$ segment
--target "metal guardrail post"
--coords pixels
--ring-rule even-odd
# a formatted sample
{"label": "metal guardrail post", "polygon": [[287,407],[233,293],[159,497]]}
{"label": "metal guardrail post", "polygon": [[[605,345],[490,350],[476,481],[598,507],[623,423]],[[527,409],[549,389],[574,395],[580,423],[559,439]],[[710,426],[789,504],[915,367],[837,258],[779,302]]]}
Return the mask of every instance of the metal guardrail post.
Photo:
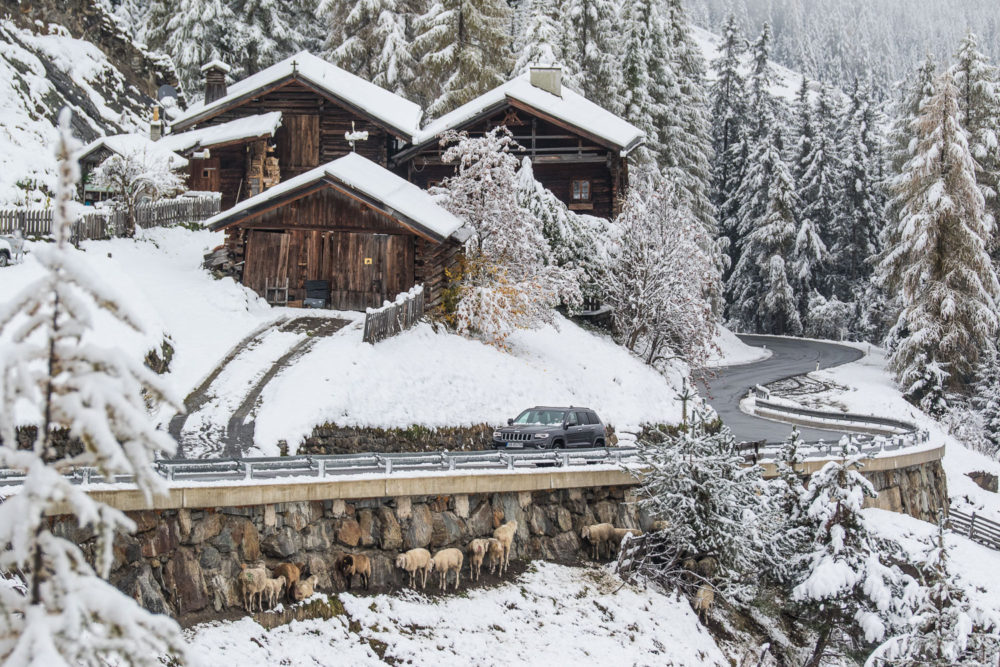
{"label": "metal guardrail post", "polygon": [[449,471],[453,471],[455,470],[456,462],[454,457],[449,455],[448,460],[448,469]]}
{"label": "metal guardrail post", "polygon": [[173,482],[174,480],[174,467],[172,466],[167,466],[166,469],[166,477],[168,481]]}
{"label": "metal guardrail post", "polygon": [[383,460],[385,460],[385,472],[387,475],[392,473],[392,459],[387,457]]}
{"label": "metal guardrail post", "polygon": [[565,467],[569,467],[570,465],[570,458],[569,453],[565,452],[561,453],[562,462],[562,466]]}
{"label": "metal guardrail post", "polygon": [[252,465],[248,462],[243,462],[244,472],[244,480],[253,480],[252,471]]}
{"label": "metal guardrail post", "polygon": [[326,473],[326,463],[325,459],[318,459],[318,470],[317,477],[321,478],[325,477]]}
{"label": "metal guardrail post", "polygon": [[91,468],[83,468],[83,484],[89,484],[91,480]]}

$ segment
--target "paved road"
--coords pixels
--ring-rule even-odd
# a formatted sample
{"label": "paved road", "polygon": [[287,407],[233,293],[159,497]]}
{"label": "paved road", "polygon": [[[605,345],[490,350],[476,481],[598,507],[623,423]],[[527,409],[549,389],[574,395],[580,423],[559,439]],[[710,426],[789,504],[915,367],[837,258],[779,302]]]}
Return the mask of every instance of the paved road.
{"label": "paved road", "polygon": [[[773,356],[763,361],[719,369],[717,376],[711,380],[708,390],[709,402],[734,433],[737,439],[749,442],[764,440],[775,442],[783,441],[791,431],[791,426],[744,414],[739,407],[740,401],[754,385],[767,383],[816,370],[818,362],[820,368],[827,368],[855,361],[864,355],[860,350],[837,344],[790,338],[741,334],[740,339],[749,345],[768,347]],[[840,433],[828,430],[800,427],[801,436],[807,441],[823,439],[828,442],[839,438]]]}

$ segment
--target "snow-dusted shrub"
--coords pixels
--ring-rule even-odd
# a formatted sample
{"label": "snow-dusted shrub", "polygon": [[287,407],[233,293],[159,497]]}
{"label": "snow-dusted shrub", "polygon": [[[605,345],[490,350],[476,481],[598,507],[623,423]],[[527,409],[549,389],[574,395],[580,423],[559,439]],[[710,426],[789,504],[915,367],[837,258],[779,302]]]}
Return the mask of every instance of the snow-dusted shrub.
{"label": "snow-dusted shrub", "polygon": [[[59,176],[53,219],[54,244],[34,250],[44,275],[0,308],[0,410],[0,466],[25,473],[23,486],[0,503],[0,620],[0,661],[5,665],[160,665],[165,653],[183,660],[186,650],[177,624],[167,617],[152,615],[105,580],[112,566],[114,532],[135,530],[135,524],[122,513],[95,500],[61,473],[83,466],[94,467],[104,477],[129,473],[146,496],[165,489],[150,462],[157,452],[172,452],[176,444],[166,433],[155,429],[146,404],[165,399],[180,410],[180,403],[154,373],[110,344],[103,346],[93,338],[92,324],[99,308],[123,325],[142,331],[137,319],[88,271],[69,242],[75,216],[72,199],[79,173],[73,154],[77,145],[70,132],[70,111],[64,110],[60,117]],[[54,534],[49,516],[65,512],[96,534],[95,570],[79,546]],[[15,433],[19,415],[37,425],[37,435],[28,448],[20,449]],[[60,430],[85,443],[79,455],[57,450],[51,438]]]}
{"label": "snow-dusted shrub", "polygon": [[140,150],[135,150],[122,154],[113,154],[102,162],[90,175],[94,185],[107,188],[114,193],[113,202],[126,211],[126,223],[125,236],[132,237],[135,232],[135,214],[137,206],[145,199],[154,200],[180,193],[184,188],[183,179],[172,170],[170,163],[163,159],[162,155]]}
{"label": "snow-dusted shrub", "polygon": [[471,234],[465,245],[465,258],[457,275],[453,275],[448,300],[451,312],[446,316],[460,333],[477,335],[499,347],[515,329],[535,328],[553,321],[553,308],[563,302],[572,306],[579,303],[581,298],[576,271],[556,265],[542,231],[542,225],[536,216],[518,204],[517,158],[510,152],[518,146],[506,127],[497,127],[481,138],[472,138],[464,133],[447,132],[441,143],[448,146],[441,157],[445,163],[456,163],[456,175],[445,180],[439,192],[445,193],[444,205],[453,213],[464,219]]}
{"label": "snow-dusted shrub", "polygon": [[809,300],[805,331],[807,337],[837,340],[844,340],[850,338],[850,325],[855,319],[855,304],[850,302],[842,302],[833,295],[828,299],[814,291]]}
{"label": "snow-dusted shrub", "polygon": [[707,248],[713,247],[703,227],[679,200],[674,187],[667,181],[657,176],[636,179],[625,200],[622,212],[615,221],[620,233],[619,241],[610,247],[610,264],[600,284],[606,302],[612,309],[615,332],[622,344],[654,367],[671,358],[680,358],[694,366],[701,366],[707,358],[716,328],[710,297],[718,292],[717,273],[713,258]]}

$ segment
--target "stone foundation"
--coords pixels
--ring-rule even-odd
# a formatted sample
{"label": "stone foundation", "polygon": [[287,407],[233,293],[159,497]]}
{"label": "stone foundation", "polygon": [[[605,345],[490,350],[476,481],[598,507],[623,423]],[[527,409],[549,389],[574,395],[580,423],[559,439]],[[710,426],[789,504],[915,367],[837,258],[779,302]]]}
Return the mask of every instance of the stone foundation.
{"label": "stone foundation", "polygon": [[404,429],[361,428],[341,427],[334,424],[325,424],[314,428],[313,432],[298,448],[297,453],[310,455],[331,454],[351,454],[369,452],[416,452],[449,450],[454,451],[481,450],[488,449],[492,443],[493,426],[484,424],[468,427],[455,427],[431,429],[415,426]]}
{"label": "stone foundation", "polygon": [[936,523],[939,510],[947,511],[949,505],[946,476],[940,460],[936,460],[903,468],[879,471],[867,471],[862,468],[862,474],[870,480],[879,494],[878,498],[866,502],[866,507],[874,507],[907,514],[922,520]]}

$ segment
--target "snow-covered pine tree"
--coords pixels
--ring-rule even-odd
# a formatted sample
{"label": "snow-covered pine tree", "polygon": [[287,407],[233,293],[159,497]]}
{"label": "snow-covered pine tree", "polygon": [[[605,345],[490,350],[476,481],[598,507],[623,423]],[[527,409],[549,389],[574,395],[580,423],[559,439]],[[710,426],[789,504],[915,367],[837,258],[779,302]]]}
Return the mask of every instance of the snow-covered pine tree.
{"label": "snow-covered pine tree", "polygon": [[976,380],[971,399],[972,408],[978,413],[982,427],[980,432],[975,435],[980,441],[978,449],[983,453],[994,458],[1000,457],[1000,358],[997,352],[983,354],[976,370]]}
{"label": "snow-covered pine tree", "polygon": [[865,498],[877,495],[872,485],[857,469],[857,458],[849,458],[842,461],[831,461],[812,475],[802,493],[791,521],[807,529],[806,549],[794,559],[790,579],[791,599],[799,605],[802,615],[815,621],[818,627],[817,642],[806,665],[816,667],[831,646],[839,641],[838,632],[855,644],[882,641],[887,630],[899,623],[906,610],[901,588],[906,580],[896,567],[885,566],[880,557],[886,548],[869,527],[861,510]]}
{"label": "snow-covered pine tree", "polygon": [[796,426],[781,444],[776,462],[778,476],[766,484],[760,510],[764,562],[768,564],[764,574],[770,581],[783,586],[788,584],[794,572],[796,556],[804,552],[811,536],[807,526],[798,515],[797,506],[809,475],[802,473],[801,465],[806,459],[805,445]]}
{"label": "snow-covered pine tree", "polygon": [[233,15],[239,19],[232,24],[235,53],[235,58],[230,64],[235,68],[231,75],[237,80],[257,72],[302,49],[310,49],[320,45],[319,32],[314,16],[317,0],[299,0],[293,4],[276,0],[230,0]]}
{"label": "snow-covered pine tree", "polygon": [[934,93],[934,82],[937,76],[937,64],[933,56],[929,54],[903,85],[900,97],[894,105],[892,116],[893,120],[888,139],[889,149],[889,170],[892,175],[901,174],[906,163],[912,158],[912,140],[913,136],[912,125],[920,114],[924,105]]}
{"label": "snow-covered pine tree", "polygon": [[657,20],[652,0],[625,0],[621,9],[621,25],[623,45],[622,60],[621,111],[624,118],[643,131],[646,136],[645,144],[634,152],[636,158],[646,163],[654,163],[658,160],[660,143],[659,112],[652,90],[654,85],[653,76],[655,72],[650,70],[651,43],[653,39],[653,24]]}
{"label": "snow-covered pine tree", "polygon": [[822,238],[821,220],[810,214],[811,205],[819,195],[827,195],[822,191],[827,184],[823,181],[829,174],[820,173],[828,167],[827,162],[815,125],[807,78],[803,77],[796,103],[795,116],[795,157],[793,165],[793,176],[796,184],[799,207],[798,224],[792,256],[792,275],[794,279],[794,288],[799,296],[799,316],[804,322],[808,315],[810,295],[820,285],[823,266],[829,261],[829,254]]}
{"label": "snow-covered pine tree", "polygon": [[769,23],[765,23],[759,36],[752,46],[751,51],[752,55],[750,76],[747,81],[746,106],[753,119],[747,125],[747,138],[751,143],[762,140],[772,134],[772,125],[779,122],[784,114],[781,101],[770,92],[777,78],[770,60],[771,38],[771,27]]}
{"label": "snow-covered pine tree", "polygon": [[[795,291],[793,268],[786,259],[791,257],[795,246],[797,229],[794,213],[798,205],[792,176],[782,157],[783,145],[780,128],[773,122],[765,122],[771,133],[752,143],[747,172],[736,196],[740,201],[737,250],[739,258],[728,281],[729,315],[739,329],[783,335],[798,335],[803,331],[799,312],[799,298]],[[760,113],[767,114],[766,107]]]}
{"label": "snow-covered pine tree", "polygon": [[[234,29],[238,22],[231,6],[224,0],[154,0],[151,10],[148,37],[150,46],[162,50],[172,57],[183,89],[189,100],[196,99],[203,94],[200,69],[202,65],[216,58],[221,59],[231,66],[242,61],[240,32]],[[239,76],[239,71],[233,71],[233,77]]]}
{"label": "snow-covered pine tree", "polygon": [[696,412],[688,428],[674,435],[658,430],[647,432],[640,441],[640,456],[646,464],[643,476],[642,497],[638,504],[654,519],[668,521],[667,538],[687,556],[712,555],[716,558],[719,568],[713,584],[727,596],[745,599],[753,592],[745,573],[754,572],[763,552],[760,521],[762,470],[758,465],[746,466],[732,433],[724,426],[716,432],[710,432],[705,423],[705,415]]}
{"label": "snow-covered pine tree", "polygon": [[969,149],[978,166],[977,181],[984,195],[987,211],[995,224],[1000,222],[1000,148],[1000,71],[992,65],[980,50],[975,34],[969,32],[961,43],[955,57],[956,62],[951,69],[958,90],[959,108],[962,115],[962,123],[969,136]]}
{"label": "snow-covered pine tree", "polygon": [[417,58],[417,85],[433,91],[439,91],[426,110],[428,117],[438,116],[459,106],[504,82],[510,69],[510,41],[509,37],[510,9],[504,0],[435,0],[429,9],[415,20],[414,53]]}
{"label": "snow-covered pine tree", "polygon": [[996,310],[1000,287],[988,250],[989,232],[983,195],[976,181],[976,164],[969,150],[966,131],[961,127],[957,96],[951,73],[945,72],[935,81],[935,91],[912,126],[915,144],[914,155],[893,183],[895,205],[900,214],[892,234],[893,245],[885,250],[878,264],[878,281],[892,291],[899,292],[903,309],[891,334],[893,350],[890,365],[909,400],[932,410],[939,410],[942,391],[967,387],[978,359],[993,352],[998,323]]}
{"label": "snow-covered pine tree", "polygon": [[844,301],[854,301],[858,292],[862,290],[871,272],[870,259],[878,253],[886,197],[882,189],[881,140],[878,134],[878,115],[871,102],[869,89],[858,82],[852,94],[840,151],[843,162],[842,169],[841,206],[832,226],[830,249],[830,291]]}
{"label": "snow-covered pine tree", "polygon": [[909,618],[905,631],[892,637],[877,648],[865,663],[866,667],[946,667],[954,665],[982,666],[992,665],[1000,651],[1000,645],[995,618],[971,603],[966,594],[963,584],[951,570],[951,549],[945,541],[945,516],[939,518],[937,535],[931,541],[918,568],[922,587],[914,596],[918,598],[915,613]]}
{"label": "snow-covered pine tree", "polygon": [[[821,85],[812,117],[812,129],[813,135],[808,154],[800,159],[796,179],[801,207],[801,216],[812,221],[824,245],[828,250],[835,218],[840,206],[843,179],[841,171],[842,167],[837,148],[837,130],[838,118],[829,87]],[[829,294],[828,281],[820,280],[813,283],[823,294]],[[822,263],[830,261],[828,251]]]}
{"label": "snow-covered pine tree", "polygon": [[[176,443],[164,432],[156,429],[147,411],[147,403],[166,399],[177,409],[182,408],[163,382],[140,362],[95,338],[92,321],[99,310],[123,325],[142,331],[137,319],[80,261],[69,241],[76,216],[73,199],[79,177],[75,153],[80,148],[70,132],[70,111],[62,111],[59,122],[59,174],[53,210],[54,243],[34,250],[44,275],[0,307],[0,335],[5,337],[0,365],[0,466],[25,473],[23,486],[0,504],[0,567],[7,579],[0,588],[0,614],[5,628],[0,635],[0,660],[5,665],[90,665],[121,664],[158,666],[168,654],[184,661],[187,650],[178,626],[170,617],[152,615],[105,580],[112,564],[114,532],[134,530],[135,524],[122,513],[95,500],[62,474],[78,467],[95,467],[101,475],[132,474],[138,487],[148,495],[164,488],[151,463],[157,452],[173,452]],[[98,538],[91,554],[97,573],[79,546],[52,533],[51,514],[67,512]],[[37,421],[37,435],[27,448],[21,448],[15,431],[24,417]],[[52,438],[61,430],[87,444],[78,455],[57,448]]]}
{"label": "snow-covered pine tree", "polygon": [[615,221],[620,241],[612,247],[608,270],[600,285],[606,304],[612,308],[614,328],[620,342],[650,365],[660,367],[663,362],[679,357],[697,368],[705,364],[716,329],[716,322],[709,296],[719,292],[712,254],[707,249],[707,235],[670,182],[651,169],[647,173],[636,177],[625,199],[622,212]]}
{"label": "snow-covered pine tree", "polygon": [[513,76],[527,72],[532,64],[545,65],[565,63],[563,52],[563,33],[561,20],[562,8],[559,3],[552,0],[523,0],[527,5],[528,16],[522,33],[516,36],[514,43],[514,50],[517,57],[513,69]]}
{"label": "snow-covered pine tree", "polygon": [[328,36],[325,46],[325,57],[339,66],[388,90],[401,94],[408,92],[414,81],[416,64],[407,34],[407,15],[405,3],[400,0],[364,0],[360,2],[348,2],[344,0],[323,0],[317,10],[318,17],[327,26]]}
{"label": "snow-covered pine tree", "polygon": [[511,152],[519,148],[506,127],[498,126],[480,138],[471,138],[464,133],[447,132],[442,140],[444,163],[456,163],[456,175],[446,179],[438,192],[445,195],[444,206],[466,221],[471,234],[466,243],[464,262],[445,300],[450,303],[445,317],[460,333],[476,335],[501,348],[514,329],[535,328],[553,321],[553,308],[561,303],[573,306],[580,304],[579,280],[576,271],[557,266],[553,260],[539,220],[518,203],[518,158]]}
{"label": "snow-covered pine tree", "polygon": [[564,13],[569,40],[564,59],[566,65],[575,64],[564,73],[569,84],[580,90],[587,99],[616,114],[621,113],[620,89],[621,85],[620,28],[616,3],[612,0],[568,0]]}

